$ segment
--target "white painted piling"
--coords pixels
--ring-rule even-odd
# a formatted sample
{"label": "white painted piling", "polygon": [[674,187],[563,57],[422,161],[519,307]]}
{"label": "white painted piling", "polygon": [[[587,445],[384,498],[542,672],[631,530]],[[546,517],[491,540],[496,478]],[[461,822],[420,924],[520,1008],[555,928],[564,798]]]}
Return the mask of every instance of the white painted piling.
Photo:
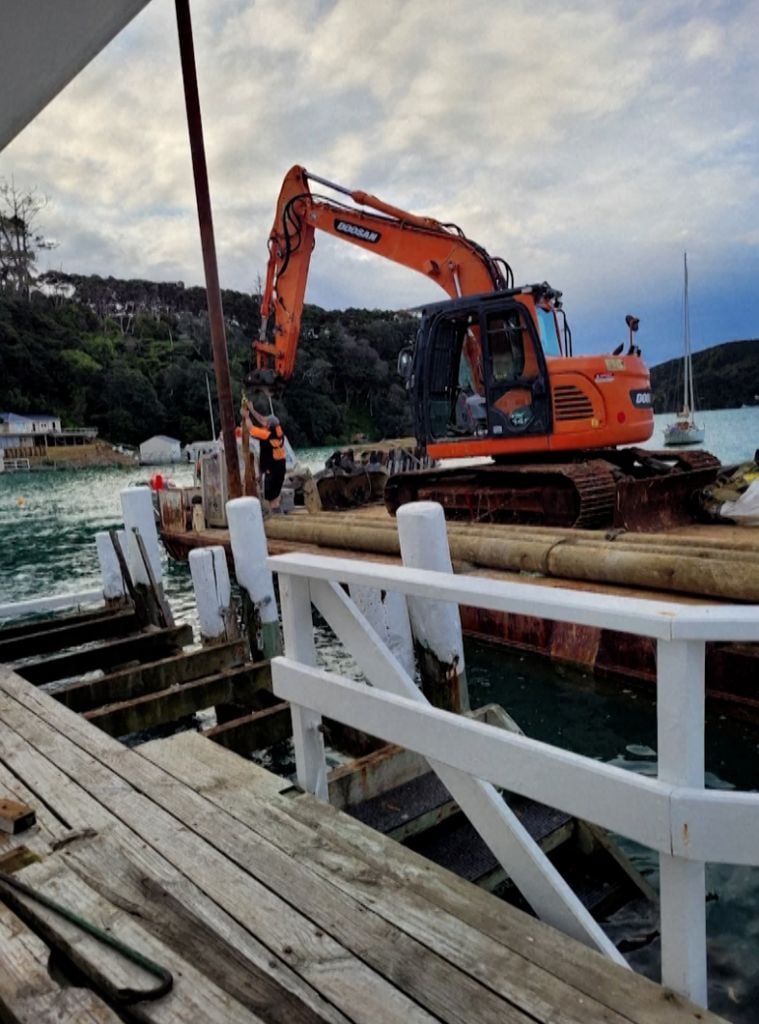
{"label": "white painted piling", "polygon": [[238,634],[231,599],[231,587],[225,552],[222,546],[215,546],[204,548],[197,548],[190,552],[189,563],[197,607],[202,642],[209,643],[235,639]]}
{"label": "white painted piling", "polygon": [[281,653],[282,647],[279,626],[278,612],[272,575],[267,566],[268,551],[261,504],[257,498],[244,497],[227,501],[226,508],[230,538],[237,582],[249,597],[260,624],[261,636],[261,647],[264,657],[269,658]]}
{"label": "white painted piling", "polygon": [[160,585],[162,581],[162,568],[159,542],[154,513],[151,490],[147,487],[132,487],[121,490],[121,502],[126,534],[126,546],[125,555],[131,576],[135,584],[149,586],[151,582],[137,543],[134,530],[138,530],[144,544],[150,568],[156,584]]}
{"label": "white painted piling", "polygon": [[119,562],[110,535],[106,530],[96,533],[96,547],[103,583],[103,595],[106,602],[116,602],[122,600],[125,595],[125,587]]}
{"label": "white painted piling", "polygon": [[[409,597],[408,606],[413,635],[423,654],[421,667],[424,689],[431,701],[439,706],[447,706],[454,710],[469,711],[468,689],[466,681],[462,629],[458,605],[452,603]],[[402,560],[406,567],[444,572],[453,575],[443,507],[436,502],[411,502],[398,509],[396,517]],[[443,691],[447,684],[453,699],[446,704]]]}
{"label": "white painted piling", "polygon": [[413,677],[415,672],[415,664],[412,633],[407,602],[405,596],[400,593],[354,584],[350,588],[350,596],[369,623],[400,663],[408,674]]}

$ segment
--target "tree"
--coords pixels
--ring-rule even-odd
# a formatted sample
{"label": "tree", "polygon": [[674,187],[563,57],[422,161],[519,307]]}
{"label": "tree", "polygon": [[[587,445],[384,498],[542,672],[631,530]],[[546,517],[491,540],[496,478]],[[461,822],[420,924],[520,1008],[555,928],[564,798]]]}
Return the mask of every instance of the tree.
{"label": "tree", "polygon": [[34,272],[38,251],[55,248],[55,243],[48,241],[35,228],[36,217],[47,204],[47,198],[38,195],[35,189],[24,192],[17,189],[14,183],[0,180],[0,287],[14,296],[28,299],[35,279]]}

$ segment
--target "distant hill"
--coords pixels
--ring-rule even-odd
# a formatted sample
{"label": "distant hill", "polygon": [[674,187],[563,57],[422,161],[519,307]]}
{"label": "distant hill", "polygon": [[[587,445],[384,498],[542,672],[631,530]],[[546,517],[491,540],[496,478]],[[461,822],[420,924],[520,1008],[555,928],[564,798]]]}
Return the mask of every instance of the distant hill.
{"label": "distant hill", "polygon": [[[728,342],[694,353],[692,361],[697,409],[706,409],[736,408],[745,405],[759,405],[759,339]],[[674,359],[651,368],[651,376],[654,411],[658,413],[676,411],[682,400],[682,359]]]}

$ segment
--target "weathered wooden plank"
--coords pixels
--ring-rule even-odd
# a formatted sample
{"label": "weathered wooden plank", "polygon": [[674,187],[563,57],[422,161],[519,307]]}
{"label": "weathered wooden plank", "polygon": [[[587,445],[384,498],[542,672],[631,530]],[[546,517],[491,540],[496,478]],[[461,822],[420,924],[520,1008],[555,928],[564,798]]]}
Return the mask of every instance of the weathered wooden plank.
{"label": "weathered wooden plank", "polygon": [[46,852],[52,842],[63,837],[68,831],[68,826],[52,813],[44,802],[39,800],[36,794],[25,785],[16,774],[9,770],[0,756],[0,792],[29,805],[35,808],[36,821],[34,825],[23,833],[16,835],[0,835],[0,859],[13,849],[24,846],[36,851]]}
{"label": "weathered wooden plank", "polygon": [[329,801],[332,806],[341,808],[373,798],[430,771],[428,761],[419,755],[394,745],[387,744],[371,754],[335,768],[329,773],[328,780]]}
{"label": "weathered wooden plank", "polygon": [[[622,1012],[616,1012],[531,963],[528,958],[493,941],[478,929],[441,910],[411,888],[386,875],[381,865],[368,863],[358,853],[356,840],[325,841],[320,831],[289,817],[289,807],[276,809],[255,797],[254,788],[246,784],[259,776],[260,769],[249,770],[249,763],[241,761],[239,766],[230,765],[227,757],[221,765],[214,752],[202,747],[203,738],[195,734],[147,744],[142,750],[143,755],[164,767],[176,779],[187,782],[194,777],[193,786],[214,802],[239,818],[290,858],[302,863],[381,916],[386,922],[441,956],[450,964],[450,971],[460,970],[503,998],[504,1011],[512,1007],[554,1024],[588,1024],[599,1021],[620,1024],[630,1019]],[[383,837],[386,861],[394,856],[399,847]],[[502,914],[518,913],[500,903]],[[481,1010],[476,1001],[471,1006],[472,1014]]]}
{"label": "weathered wooden plank", "polygon": [[292,723],[288,702],[281,702],[273,706],[226,722],[203,731],[203,735],[224,747],[242,755],[271,745],[292,735]]}
{"label": "weathered wooden plank", "polygon": [[40,616],[30,620],[26,619],[20,622],[10,622],[0,627],[0,641],[26,636],[30,634],[59,627],[69,626],[89,622],[94,622],[102,618],[107,618],[113,615],[113,607],[99,607],[93,610],[62,613],[57,615],[44,617]]}
{"label": "weathered wooden plank", "polygon": [[150,662],[175,653],[184,645],[192,642],[192,628],[187,624],[165,629],[149,629],[138,635],[106,642],[95,647],[51,657],[36,662],[18,665],[14,663],[8,665],[11,669],[35,685],[76,676],[99,669],[106,670],[130,661]]}
{"label": "weathered wooden plank", "polygon": [[[235,843],[235,857],[228,857],[197,837],[176,815],[176,807],[168,814],[160,805],[179,786],[153,765],[149,780],[143,776],[149,763],[47,697],[0,667],[0,721],[27,737],[41,754],[54,756],[57,764],[164,858],[240,924],[268,944],[270,964],[278,957],[319,993],[356,1024],[407,1024],[427,1024],[436,1018],[389,983],[369,965],[267,887],[240,865],[247,865],[248,851],[255,840],[246,828]],[[193,802],[192,813],[204,814],[213,807],[198,797]],[[142,793],[106,770],[106,764],[130,778]],[[212,832],[224,831],[232,821],[216,819]],[[156,799],[155,805],[143,795],[147,781]],[[398,970],[406,970],[404,958],[398,958]],[[61,727],[70,735],[70,741],[61,737]],[[0,750],[5,734],[0,729]]]}
{"label": "weathered wooden plank", "polygon": [[13,835],[23,832],[35,824],[36,816],[34,809],[27,804],[0,796],[0,832]]}
{"label": "weathered wooden plank", "polygon": [[130,700],[85,712],[84,717],[112,736],[123,736],[177,720],[220,703],[233,703],[249,707],[251,697],[257,690],[271,687],[271,672],[268,662],[234,667],[209,676]]}
{"label": "weathered wooden plank", "polygon": [[106,616],[99,616],[84,622],[60,624],[53,622],[38,630],[25,635],[7,638],[0,635],[0,661],[9,662],[32,657],[110,638],[120,637],[133,632],[139,628],[134,611],[129,608]]}
{"label": "weathered wooden plank", "polygon": [[[329,1024],[346,1024],[348,1018],[327,1002],[319,993],[319,984],[312,985],[302,978],[299,962],[294,971],[282,957],[282,949],[291,950],[290,957],[301,953],[302,944],[291,945],[292,932],[268,934],[257,910],[255,896],[248,898],[248,875],[233,885],[234,896],[228,902],[231,912],[226,912],[187,877],[180,873],[147,843],[138,838],[115,814],[79,786],[75,778],[70,777],[17,734],[5,727],[0,730],[0,755],[8,758],[17,774],[32,779],[35,788],[47,793],[57,812],[77,826],[57,838],[57,845],[65,845],[67,858],[76,859],[94,835],[113,835],[121,853],[119,861],[109,857],[98,881],[111,880],[104,893],[113,902],[118,901],[112,887],[121,894],[129,873],[123,880],[115,867],[126,861],[135,866],[140,886],[147,886],[147,892],[165,891],[190,914],[232,947],[248,963],[248,972],[267,981],[263,999],[264,1006],[278,1001],[280,985]],[[88,755],[71,758],[74,776],[77,762],[88,777],[102,776],[101,790],[107,801],[116,789],[124,786],[123,782]],[[71,744],[56,743],[55,732],[47,730],[55,758],[71,752]],[[176,826],[168,842],[187,845],[188,832]],[[130,754],[119,744],[103,734],[98,736],[112,752]],[[193,864],[196,856],[191,849],[183,850],[182,864]],[[125,899],[144,909],[144,892],[135,900],[128,890]],[[260,930],[269,941],[269,948],[255,936]],[[180,953],[188,940],[186,936],[177,943]],[[200,856],[201,867],[197,873],[202,879],[203,867],[209,867]],[[162,905],[159,900],[155,909],[162,920]],[[38,722],[39,732],[45,733],[44,723]],[[89,822],[92,827],[82,827],[82,820]],[[334,986],[328,980],[326,987],[330,992]],[[328,975],[328,966],[323,964],[321,970]],[[336,973],[340,981],[338,957]]]}
{"label": "weathered wooden plank", "polygon": [[389,848],[387,839],[336,810],[290,788],[273,797],[267,771],[226,751],[202,747],[202,737],[195,733],[147,744],[140,751],[142,755],[175,766],[170,770],[183,772],[181,757],[173,752],[181,747],[190,750],[196,789],[210,800],[234,803],[234,813],[250,820],[268,807],[267,816],[279,821],[271,803],[278,803],[284,813],[308,830],[316,830],[327,860],[323,860],[318,847],[307,852],[315,867],[328,869],[339,884],[345,877],[340,861],[341,852],[350,841],[352,853],[364,863],[364,871],[383,875],[383,892],[402,885],[405,899],[415,892],[440,913],[450,916],[473,928],[575,989],[582,997],[594,1000],[636,1024],[674,1024],[716,1021],[721,1019],[634,973],[613,967],[605,958],[581,944],[570,941],[550,927],[514,909],[445,870],[432,866],[429,861],[407,848],[396,845]]}
{"label": "weathered wooden plank", "polygon": [[[65,866],[60,856],[52,856],[44,862],[32,865],[18,874],[19,880],[34,888],[138,952],[171,971],[175,981],[171,991],[156,1001],[140,1001],[131,1006],[130,1012],[136,1019],[164,1024],[180,1024],[187,1021],[202,1020],[208,1024],[263,1024],[262,1018],[248,1010],[223,991],[194,965],[163,944],[141,925],[136,907],[130,912],[114,907]],[[64,918],[13,889],[3,888],[4,900],[11,900],[14,912],[69,958],[107,999],[113,999],[123,987],[147,992],[156,986],[156,978],[143,969]]]}
{"label": "weathered wooden plank", "polygon": [[141,923],[166,945],[193,963],[202,964],[203,971],[242,1005],[260,1015],[270,1024],[315,1024],[326,1021],[336,1024],[347,1024],[347,1018],[323,1002],[283,963],[274,959],[269,952],[262,964],[249,956],[250,937],[230,919],[231,927],[221,927],[218,912],[207,914],[208,899],[185,880],[166,870],[156,871],[156,855],[141,843],[125,845],[111,836],[101,835],[72,845],[67,852],[67,865],[87,879],[87,883],[111,903],[124,909],[139,908]]}
{"label": "weathered wooden plank", "polygon": [[60,987],[51,977],[47,968],[49,948],[7,908],[0,901],[0,1019],[6,1024],[90,1024],[118,1024],[121,1018],[90,990],[82,988]]}
{"label": "weathered wooden plank", "polygon": [[246,660],[245,644],[240,640],[181,653],[152,662],[114,672],[93,681],[78,681],[55,691],[55,698],[73,710],[84,712],[105,704],[128,700],[209,675],[214,672],[241,664]]}

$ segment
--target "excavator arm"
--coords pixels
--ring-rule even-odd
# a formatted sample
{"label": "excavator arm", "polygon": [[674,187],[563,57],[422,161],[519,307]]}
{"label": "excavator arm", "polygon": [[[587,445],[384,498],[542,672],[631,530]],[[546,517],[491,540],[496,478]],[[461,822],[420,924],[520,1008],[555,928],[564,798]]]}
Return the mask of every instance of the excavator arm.
{"label": "excavator arm", "polygon": [[[257,367],[252,382],[264,387],[287,380],[294,371],[307,278],[317,229],[379,256],[415,270],[437,283],[452,298],[504,289],[513,285],[512,269],[502,260],[494,258],[455,226],[412,214],[362,191],[352,191],[307,172],[302,166],[295,166],[286,174],[279,196],[273,227],[269,239],[269,257],[265,286],[261,301],[261,325],[259,339],[253,343]],[[348,197],[353,205],[311,193],[310,180]],[[270,338],[269,321],[273,316],[273,331]]]}

